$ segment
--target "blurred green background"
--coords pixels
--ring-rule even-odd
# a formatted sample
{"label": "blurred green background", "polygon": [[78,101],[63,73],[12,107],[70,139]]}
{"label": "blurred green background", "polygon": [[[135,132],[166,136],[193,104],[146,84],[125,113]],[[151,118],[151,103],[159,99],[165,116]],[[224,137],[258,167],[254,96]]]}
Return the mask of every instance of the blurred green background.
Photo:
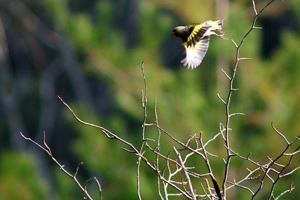
{"label": "blurred green background", "polygon": [[[228,81],[221,70],[230,71],[234,63],[235,48],[231,40],[238,42],[250,28],[254,15],[251,0],[219,1],[189,0],[176,1],[140,0],[40,0],[0,0],[0,96],[0,200],[13,199],[82,199],[83,194],[72,180],[62,173],[47,155],[34,145],[21,138],[19,132],[41,143],[44,132],[55,157],[71,172],[75,172],[78,162],[84,162],[79,171],[78,178],[83,182],[95,175],[100,181],[103,191],[103,199],[137,199],[136,184],[136,156],[121,150],[124,145],[114,140],[108,140],[100,131],[76,122],[69,111],[57,100],[57,94],[62,97],[82,119],[105,127],[139,147],[141,143],[143,115],[141,103],[141,92],[144,87],[140,64],[144,61],[148,92],[148,122],[154,122],[154,103],[156,98],[160,126],[185,143],[193,133],[203,132],[205,140],[213,137],[219,130],[219,123],[225,123],[225,110],[216,93],[225,98],[228,91]],[[239,66],[235,86],[240,91],[234,93],[231,106],[231,112],[242,112],[246,115],[232,118],[231,142],[234,149],[246,156],[250,151],[258,162],[268,162],[267,156],[275,157],[286,144],[272,131],[271,122],[291,140],[300,133],[300,35],[300,0],[281,1],[277,0],[258,19],[257,25],[262,26],[264,30],[254,30],[246,40],[241,50],[241,57],[251,57],[252,61],[242,61]],[[171,37],[170,32],[175,26],[225,18],[224,29],[228,41],[211,36],[210,47],[200,67],[194,70],[189,70],[180,64],[184,52],[179,38]],[[141,191],[144,199],[158,199],[156,174],[143,164],[141,175]],[[293,193],[285,195],[282,199],[295,199],[300,196],[300,171],[281,180],[275,190],[276,195],[288,188],[292,181],[296,188]],[[219,141],[211,144],[210,149],[213,153],[221,155],[220,159],[214,158],[212,164],[218,180],[222,179],[224,148],[223,144]],[[248,164],[237,160],[232,166],[230,173],[231,179],[242,177]],[[246,199],[250,196],[243,190],[235,189],[230,192],[230,199]],[[167,153],[174,144],[165,135],[162,139],[162,152]],[[148,138],[157,139],[157,130],[150,128],[145,131]],[[90,192],[97,198],[97,188],[90,183]],[[259,199],[265,199],[269,188],[265,188]],[[257,10],[269,1],[257,1]],[[300,165],[300,161],[295,160],[289,170]]]}

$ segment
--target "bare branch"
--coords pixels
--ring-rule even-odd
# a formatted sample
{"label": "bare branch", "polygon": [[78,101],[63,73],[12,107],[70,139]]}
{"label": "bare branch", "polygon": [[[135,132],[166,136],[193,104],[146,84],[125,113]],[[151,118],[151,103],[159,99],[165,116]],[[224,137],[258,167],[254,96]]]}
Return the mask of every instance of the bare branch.
{"label": "bare branch", "polygon": [[231,78],[224,69],[221,69],[221,70],[228,79],[231,80]]}
{"label": "bare branch", "polygon": [[272,121],[271,125],[274,131],[282,137],[289,146],[290,143],[284,135],[276,129],[274,124]]}
{"label": "bare branch", "polygon": [[191,194],[191,198],[194,200],[196,200],[196,195],[195,195],[193,186],[190,178],[188,172],[187,174],[187,169],[185,169],[185,163],[182,159],[181,156],[175,147],[173,147],[173,149],[175,152],[178,158],[180,163],[181,163],[181,165],[183,168],[184,174],[186,178],[189,188],[189,193]]}
{"label": "bare branch", "polygon": [[230,119],[232,115],[230,112],[231,99],[234,91],[238,91],[234,88],[234,82],[239,64],[240,61],[245,60],[250,60],[247,58],[241,58],[240,55],[240,50],[246,39],[251,32],[255,29],[257,29],[255,25],[258,18],[265,9],[276,0],[272,0],[267,3],[259,12],[257,12],[256,7],[255,1],[253,0],[252,1],[253,7],[255,14],[255,16],[253,20],[252,25],[242,38],[238,45],[233,39],[232,41],[234,45],[236,48],[235,59],[235,63],[233,67],[232,74],[231,76],[226,75],[226,77],[231,77],[231,79],[229,79],[229,90],[228,95],[226,100],[223,100],[226,102],[225,107],[225,130],[223,136],[224,140],[224,144],[226,149],[227,156],[225,160],[224,174],[223,177],[222,189],[224,194],[223,195],[226,199],[226,184],[228,181],[230,164],[232,156],[231,153],[229,133],[230,125]]}
{"label": "bare branch", "polygon": [[[50,147],[47,145],[46,141],[45,132],[44,134],[44,138],[43,142],[45,147],[44,147],[30,138],[25,136],[20,132],[20,134],[24,139],[29,141],[31,142],[47,153],[52,159],[59,167],[62,171],[74,180],[74,181],[84,193],[88,199],[92,200],[93,199],[89,193],[83,185],[81,185],[81,184],[77,178],[77,174],[79,169],[79,166],[83,164],[81,163],[79,163],[74,174],[72,174],[68,171],[66,170],[64,165],[63,165],[59,162],[56,159],[52,154]],[[101,191],[99,191],[100,193],[101,195]]]}
{"label": "bare branch", "polygon": [[226,104],[226,101],[221,97],[219,93],[217,93],[217,97],[222,101],[222,103]]}

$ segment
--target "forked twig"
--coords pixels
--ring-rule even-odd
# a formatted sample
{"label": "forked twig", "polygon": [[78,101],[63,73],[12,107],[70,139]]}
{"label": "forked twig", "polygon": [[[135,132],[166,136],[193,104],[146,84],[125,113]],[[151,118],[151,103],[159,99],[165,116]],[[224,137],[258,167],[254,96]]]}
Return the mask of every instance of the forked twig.
{"label": "forked twig", "polygon": [[[43,141],[43,146],[30,138],[25,136],[21,131],[20,134],[24,139],[29,141],[31,142],[47,153],[51,158],[59,167],[62,171],[74,180],[74,181],[84,193],[88,199],[93,200],[92,196],[91,196],[87,190],[87,185],[83,186],[79,181],[77,178],[77,176],[80,166],[84,163],[79,163],[74,174],[72,174],[67,170],[65,169],[65,165],[62,164],[58,161],[56,159],[53,155],[50,148],[47,144],[46,141],[46,136],[44,132]],[[98,187],[100,195],[100,199],[102,199],[102,193],[101,186],[99,182],[96,177],[92,178],[94,179]]]}

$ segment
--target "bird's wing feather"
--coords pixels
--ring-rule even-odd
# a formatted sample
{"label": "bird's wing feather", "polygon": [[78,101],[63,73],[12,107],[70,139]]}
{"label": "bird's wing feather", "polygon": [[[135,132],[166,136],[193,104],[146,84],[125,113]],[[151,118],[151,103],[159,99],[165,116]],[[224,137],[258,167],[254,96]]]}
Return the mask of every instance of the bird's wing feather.
{"label": "bird's wing feather", "polygon": [[189,45],[185,45],[186,53],[186,57],[180,62],[184,64],[183,65],[188,67],[189,68],[193,69],[200,65],[204,57],[205,56],[209,46],[209,36],[206,36],[194,45],[188,46]]}

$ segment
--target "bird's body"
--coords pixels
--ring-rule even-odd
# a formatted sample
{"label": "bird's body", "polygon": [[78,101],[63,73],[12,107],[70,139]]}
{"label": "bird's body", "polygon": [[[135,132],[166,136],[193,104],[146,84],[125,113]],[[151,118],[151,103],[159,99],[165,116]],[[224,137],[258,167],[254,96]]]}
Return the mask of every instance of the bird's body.
{"label": "bird's body", "polygon": [[216,35],[224,39],[224,35],[222,30],[223,20],[212,21],[210,20],[203,23],[193,24],[185,26],[178,26],[173,29],[172,34],[176,36],[181,38],[183,42],[183,46],[186,51],[186,58],[181,61],[183,65],[189,68],[193,69],[200,65],[208,49],[209,45],[209,40],[211,35]]}

